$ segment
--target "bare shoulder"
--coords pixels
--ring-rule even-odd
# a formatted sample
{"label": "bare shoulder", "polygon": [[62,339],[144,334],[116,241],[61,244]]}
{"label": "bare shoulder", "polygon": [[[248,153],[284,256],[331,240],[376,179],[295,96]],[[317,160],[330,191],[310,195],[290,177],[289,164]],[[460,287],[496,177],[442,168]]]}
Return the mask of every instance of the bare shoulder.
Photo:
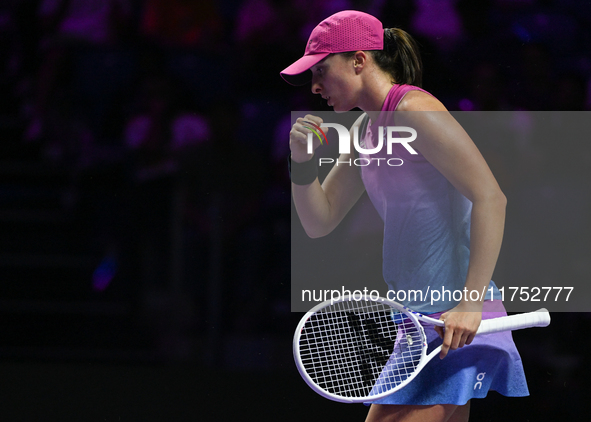
{"label": "bare shoulder", "polygon": [[436,98],[431,95],[419,90],[413,90],[406,93],[396,109],[399,111],[445,111],[447,110],[443,104]]}

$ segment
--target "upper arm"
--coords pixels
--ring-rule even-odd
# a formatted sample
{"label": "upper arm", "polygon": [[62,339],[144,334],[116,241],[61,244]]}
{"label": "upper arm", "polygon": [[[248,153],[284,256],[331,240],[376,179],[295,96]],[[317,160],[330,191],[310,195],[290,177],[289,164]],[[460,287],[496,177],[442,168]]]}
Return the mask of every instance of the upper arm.
{"label": "upper arm", "polygon": [[396,115],[397,125],[401,122],[417,130],[417,138],[412,145],[436,168],[465,196],[473,202],[482,196],[497,195],[502,194],[495,178],[480,152],[470,137],[462,127],[439,101],[428,94],[418,91],[410,91],[399,105]]}

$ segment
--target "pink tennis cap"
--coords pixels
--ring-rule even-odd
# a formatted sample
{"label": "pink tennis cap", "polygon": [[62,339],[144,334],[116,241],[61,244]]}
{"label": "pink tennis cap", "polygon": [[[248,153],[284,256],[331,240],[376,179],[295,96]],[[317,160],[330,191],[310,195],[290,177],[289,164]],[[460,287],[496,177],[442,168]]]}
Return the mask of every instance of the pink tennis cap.
{"label": "pink tennis cap", "polygon": [[310,68],[332,53],[339,53],[362,50],[383,50],[384,30],[381,22],[373,16],[363,12],[347,10],[332,15],[316,26],[312,32],[307,43],[304,56],[285,69],[280,73],[284,80],[293,85],[303,85],[311,80],[311,75],[307,73]]}

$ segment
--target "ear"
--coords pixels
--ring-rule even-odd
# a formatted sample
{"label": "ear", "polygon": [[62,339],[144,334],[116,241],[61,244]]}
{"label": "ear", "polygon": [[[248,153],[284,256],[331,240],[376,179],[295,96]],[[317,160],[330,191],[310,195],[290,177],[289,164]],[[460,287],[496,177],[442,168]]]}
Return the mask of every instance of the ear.
{"label": "ear", "polygon": [[359,74],[367,64],[368,57],[366,53],[363,51],[358,51],[354,54],[353,59],[353,64],[355,71],[356,74]]}

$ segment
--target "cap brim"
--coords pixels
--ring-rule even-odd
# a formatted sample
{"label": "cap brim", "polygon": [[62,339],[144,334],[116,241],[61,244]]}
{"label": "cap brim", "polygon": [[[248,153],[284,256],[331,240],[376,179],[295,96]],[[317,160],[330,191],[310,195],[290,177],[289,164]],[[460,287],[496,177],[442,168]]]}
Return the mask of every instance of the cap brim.
{"label": "cap brim", "polygon": [[280,73],[283,79],[291,85],[300,86],[305,84],[311,81],[312,76],[309,70],[310,68],[328,56],[331,53],[321,53],[317,54],[304,56],[282,71]]}

